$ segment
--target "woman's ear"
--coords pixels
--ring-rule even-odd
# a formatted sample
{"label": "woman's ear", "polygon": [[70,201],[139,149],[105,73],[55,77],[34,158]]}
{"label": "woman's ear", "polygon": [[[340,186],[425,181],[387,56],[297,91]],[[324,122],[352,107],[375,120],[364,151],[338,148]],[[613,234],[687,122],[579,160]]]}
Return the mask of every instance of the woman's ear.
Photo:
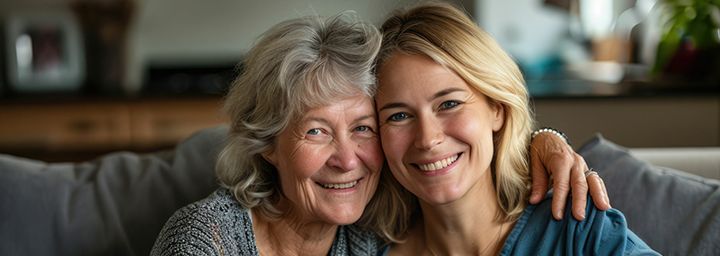
{"label": "woman's ear", "polygon": [[498,102],[494,102],[491,104],[491,108],[493,112],[493,123],[492,128],[494,132],[496,132],[500,130],[503,126],[505,120],[505,116],[504,105]]}

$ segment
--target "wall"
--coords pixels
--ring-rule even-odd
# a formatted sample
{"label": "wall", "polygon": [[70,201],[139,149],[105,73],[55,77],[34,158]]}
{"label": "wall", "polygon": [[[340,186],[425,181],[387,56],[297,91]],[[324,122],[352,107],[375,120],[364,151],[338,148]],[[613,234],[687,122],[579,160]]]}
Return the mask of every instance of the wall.
{"label": "wall", "polygon": [[238,57],[247,50],[258,36],[273,25],[288,18],[317,14],[328,16],[344,10],[355,10],[360,17],[378,23],[384,18],[389,11],[411,1],[405,0],[386,1],[382,0],[356,1],[350,0],[273,0],[251,1],[223,0],[206,1],[188,0],[154,0],[141,3],[135,34],[137,51],[147,59],[168,59],[185,58],[202,60],[207,59],[224,58],[231,54]]}
{"label": "wall", "polygon": [[[206,1],[188,0],[156,0],[143,2],[134,33],[135,37],[132,43],[134,67],[142,66],[149,62],[157,63],[168,62],[197,62],[225,60],[239,60],[257,38],[274,24],[289,18],[315,14],[327,16],[346,10],[354,10],[362,18],[378,23],[393,9],[411,2],[407,0],[374,0],[364,1],[342,0],[273,0],[251,1],[223,0]],[[137,85],[142,75],[138,69],[130,77],[130,85]]]}
{"label": "wall", "polygon": [[555,8],[544,6],[543,1],[513,0],[495,1],[489,0],[476,0],[473,6],[473,12],[482,28],[492,35],[505,50],[512,54],[516,60],[527,66],[533,66],[558,53],[561,42],[568,32],[569,15]]}
{"label": "wall", "polygon": [[[345,10],[355,10],[360,17],[376,24],[380,23],[389,12],[395,8],[415,2],[410,0],[369,0],[365,1],[343,0],[211,0],[207,1],[189,0],[138,0],[136,17],[129,41],[129,53],[127,90],[131,92],[139,89],[143,74],[143,68],[149,63],[160,64],[197,63],[227,61],[238,61],[260,34],[278,22],[290,18],[314,14],[329,16]],[[35,0],[13,1],[2,0],[0,4],[0,15],[4,16],[10,13],[29,10],[50,9],[61,9],[66,7],[70,0]],[[109,1],[107,0],[89,0],[93,1]]]}

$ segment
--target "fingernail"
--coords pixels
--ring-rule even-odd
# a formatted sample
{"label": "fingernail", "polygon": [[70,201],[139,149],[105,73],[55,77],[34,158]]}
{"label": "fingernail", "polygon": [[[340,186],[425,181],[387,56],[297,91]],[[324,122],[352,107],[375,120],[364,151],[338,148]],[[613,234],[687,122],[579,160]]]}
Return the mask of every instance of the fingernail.
{"label": "fingernail", "polygon": [[606,194],[605,200],[609,208],[612,208],[612,205],[610,204],[609,197],[608,198]]}
{"label": "fingernail", "polygon": [[603,199],[608,206],[609,207],[611,208],[611,205],[610,204],[608,195],[603,191],[602,193],[603,195]]}

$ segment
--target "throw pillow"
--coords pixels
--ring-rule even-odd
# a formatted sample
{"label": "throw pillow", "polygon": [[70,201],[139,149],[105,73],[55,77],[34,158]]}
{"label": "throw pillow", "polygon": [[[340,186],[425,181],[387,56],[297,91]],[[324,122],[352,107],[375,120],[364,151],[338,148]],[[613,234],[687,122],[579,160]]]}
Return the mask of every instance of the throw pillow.
{"label": "throw pillow", "polygon": [[625,213],[630,229],[657,251],[665,255],[720,255],[720,193],[720,182],[689,174],[668,168],[651,165],[632,156],[627,149],[597,135],[578,150],[589,166],[596,169],[605,182],[612,206]]}

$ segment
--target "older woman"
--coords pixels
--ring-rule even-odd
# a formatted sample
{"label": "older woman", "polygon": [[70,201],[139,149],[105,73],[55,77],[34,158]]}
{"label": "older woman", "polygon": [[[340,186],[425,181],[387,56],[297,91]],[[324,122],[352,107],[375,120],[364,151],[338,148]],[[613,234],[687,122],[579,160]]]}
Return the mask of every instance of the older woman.
{"label": "older woman", "polygon": [[[307,17],[282,22],[266,32],[249,53],[244,64],[245,70],[235,81],[226,101],[225,109],[231,120],[228,143],[218,159],[218,176],[223,186],[207,198],[178,210],[167,222],[156,242],[151,254],[162,255],[183,253],[196,255],[375,255],[382,242],[375,234],[386,235],[396,216],[386,216],[392,193],[389,176],[382,179],[378,187],[381,171],[384,161],[379,142],[376,115],[372,99],[375,79],[372,72],[375,58],[380,46],[380,33],[372,26],[355,20],[351,15],[343,14],[326,19]],[[557,162],[556,174],[568,176],[574,159]],[[563,142],[544,134],[540,146],[567,147]],[[550,155],[559,155],[556,150],[539,150]]]}
{"label": "older woman", "polygon": [[383,25],[383,42],[378,61],[378,90],[376,98],[382,146],[393,176],[409,193],[398,199],[403,203],[397,208],[409,210],[400,215],[396,228],[396,241],[387,252],[392,255],[582,255],[656,254],[648,246],[628,229],[623,215],[615,209],[601,211],[588,204],[587,218],[583,221],[565,217],[561,222],[550,219],[550,201],[544,201],[537,205],[528,206],[530,178],[527,150],[528,134],[533,123],[528,105],[528,96],[520,71],[509,56],[462,12],[446,3],[425,3],[392,16]]}
{"label": "older woman", "polygon": [[225,109],[231,120],[229,142],[218,158],[218,175],[223,187],[207,198],[179,210],[165,225],[152,251],[154,255],[185,253],[193,255],[373,255],[378,245],[373,235],[355,228],[340,226],[356,222],[375,193],[384,159],[379,144],[375,114],[370,89],[375,80],[371,72],[380,43],[379,33],[373,26],[355,21],[351,15],[339,15],[327,19],[308,17],[285,21],[267,31],[248,54],[242,75],[237,78],[226,100]]}

